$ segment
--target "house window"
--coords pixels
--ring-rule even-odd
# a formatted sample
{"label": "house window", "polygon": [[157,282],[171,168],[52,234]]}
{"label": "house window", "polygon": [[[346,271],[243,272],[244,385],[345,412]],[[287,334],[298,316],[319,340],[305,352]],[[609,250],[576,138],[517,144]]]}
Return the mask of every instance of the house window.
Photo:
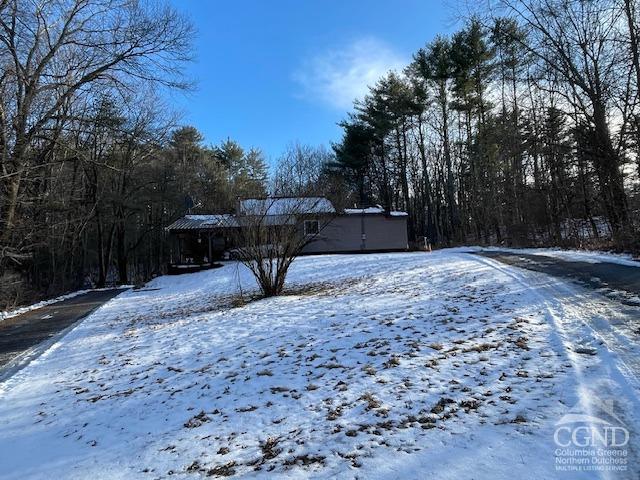
{"label": "house window", "polygon": [[319,224],[318,220],[305,220],[304,225],[304,234],[307,235],[317,235],[319,232]]}

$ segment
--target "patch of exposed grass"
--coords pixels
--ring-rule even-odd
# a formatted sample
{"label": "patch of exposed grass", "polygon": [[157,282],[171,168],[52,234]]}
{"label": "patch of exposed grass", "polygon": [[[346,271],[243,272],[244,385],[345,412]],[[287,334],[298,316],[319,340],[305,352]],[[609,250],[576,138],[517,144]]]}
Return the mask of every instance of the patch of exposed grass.
{"label": "patch of exposed grass", "polygon": [[277,448],[277,446],[280,441],[279,437],[268,437],[265,441],[260,444],[261,451],[263,455],[263,460],[268,460],[272,459],[276,457],[280,454],[282,450]]}
{"label": "patch of exposed grass", "polygon": [[400,365],[400,359],[398,356],[392,355],[387,361],[382,364],[386,368],[391,368],[396,367]]}
{"label": "patch of exposed grass", "polygon": [[380,408],[382,404],[381,403],[371,392],[366,392],[358,399],[367,403],[365,410],[369,411],[372,410]]}
{"label": "patch of exposed grass", "polygon": [[230,476],[235,475],[236,471],[235,467],[236,465],[236,461],[232,461],[225,464],[214,467],[206,471],[207,476],[223,476],[227,477]]}
{"label": "patch of exposed grass", "polygon": [[191,418],[186,422],[184,423],[184,427],[189,428],[195,428],[199,427],[205,423],[210,421],[210,419],[204,411],[201,411],[200,413]]}

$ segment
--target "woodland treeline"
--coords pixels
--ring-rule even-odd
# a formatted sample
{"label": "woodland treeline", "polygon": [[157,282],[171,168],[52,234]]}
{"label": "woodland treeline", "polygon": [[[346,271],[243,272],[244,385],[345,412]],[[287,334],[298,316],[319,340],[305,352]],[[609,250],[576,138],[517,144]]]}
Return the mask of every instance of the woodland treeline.
{"label": "woodland treeline", "polygon": [[413,55],[413,60],[403,72],[391,72],[372,86],[365,98],[355,103],[354,112],[342,124],[345,136],[336,147],[337,170],[343,172],[356,198],[410,212],[410,238],[425,236],[440,246],[463,242],[523,245],[599,246],[638,250],[638,183],[640,172],[640,111],[639,107],[640,63],[638,54],[639,14],[636,0],[500,0],[481,10],[476,9],[460,30],[453,35],[437,37]]}
{"label": "woodland treeline", "polygon": [[386,74],[343,122],[344,137],[331,148],[290,145],[269,173],[262,152],[230,140],[208,147],[195,127],[180,126],[159,92],[192,88],[182,69],[192,56],[193,28],[188,20],[163,3],[132,0],[0,0],[0,308],[90,285],[139,282],[163,272],[170,253],[164,227],[185,213],[222,213],[232,211],[238,196],[315,193],[329,196],[338,206],[376,204],[410,212],[410,239],[418,244],[423,236],[437,246],[473,242],[518,245],[598,245],[638,251],[638,189],[640,136],[638,30],[637,0],[503,0],[493,10],[476,11],[455,35],[437,38],[418,51],[405,71]]}
{"label": "woodland treeline", "polygon": [[216,212],[230,209],[237,195],[264,194],[267,181],[267,169],[262,153],[255,149],[245,149],[230,140],[213,147],[203,147],[201,135],[192,127],[176,128],[175,120],[155,92],[164,89],[185,90],[191,87],[181,70],[191,58],[193,30],[189,21],[162,3],[131,0],[54,0],[44,1],[0,0],[0,291],[0,308],[77,288],[139,281],[161,272],[169,256],[163,227],[190,209]]}

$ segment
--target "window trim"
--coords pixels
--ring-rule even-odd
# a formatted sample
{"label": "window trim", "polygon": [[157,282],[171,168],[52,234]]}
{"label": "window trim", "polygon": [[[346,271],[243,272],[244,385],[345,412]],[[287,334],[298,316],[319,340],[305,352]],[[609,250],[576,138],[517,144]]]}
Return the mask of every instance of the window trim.
{"label": "window trim", "polygon": [[[314,236],[319,234],[319,220],[315,219],[306,219],[308,220],[304,220],[303,229],[305,237],[306,236]],[[315,227],[313,232],[309,232],[308,224],[315,224]]]}

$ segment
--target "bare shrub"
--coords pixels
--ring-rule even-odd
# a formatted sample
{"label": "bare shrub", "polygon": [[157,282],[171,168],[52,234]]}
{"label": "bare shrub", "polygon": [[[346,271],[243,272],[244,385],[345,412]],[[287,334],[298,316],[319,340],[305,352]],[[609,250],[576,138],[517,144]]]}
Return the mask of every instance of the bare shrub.
{"label": "bare shrub", "polygon": [[234,256],[250,270],[256,279],[263,295],[267,297],[278,295],[282,293],[289,268],[294,259],[301,254],[304,247],[315,238],[334,217],[335,209],[325,197],[268,197],[263,199],[254,199],[240,200],[238,215],[235,220],[237,224],[234,229],[237,248],[233,252]]}

